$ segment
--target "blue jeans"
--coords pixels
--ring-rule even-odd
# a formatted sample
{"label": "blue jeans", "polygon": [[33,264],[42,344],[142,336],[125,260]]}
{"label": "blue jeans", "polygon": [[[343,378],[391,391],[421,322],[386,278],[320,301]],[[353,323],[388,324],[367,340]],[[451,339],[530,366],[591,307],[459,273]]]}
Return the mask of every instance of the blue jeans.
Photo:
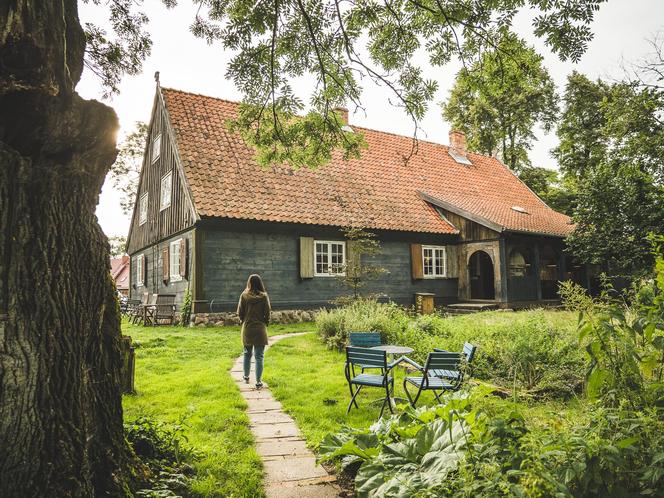
{"label": "blue jeans", "polygon": [[255,371],[256,383],[261,383],[264,363],[264,354],[265,346],[257,346],[245,345],[244,348],[244,361],[243,359],[244,377],[248,378],[250,373],[251,359],[253,350],[255,354]]}

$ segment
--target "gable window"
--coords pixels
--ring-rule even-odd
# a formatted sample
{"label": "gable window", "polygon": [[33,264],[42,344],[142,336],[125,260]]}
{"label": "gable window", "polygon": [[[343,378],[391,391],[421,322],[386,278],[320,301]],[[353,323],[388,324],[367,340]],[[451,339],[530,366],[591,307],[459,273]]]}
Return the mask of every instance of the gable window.
{"label": "gable window", "polygon": [[424,278],[434,278],[445,277],[447,273],[446,262],[446,248],[443,246],[422,246],[423,270],[423,274]]}
{"label": "gable window", "polygon": [[171,170],[161,178],[160,201],[160,211],[161,211],[169,207],[171,203],[172,179],[172,172]]}
{"label": "gable window", "polygon": [[181,268],[181,257],[182,239],[178,239],[170,243],[169,251],[170,255],[169,259],[170,273],[170,281],[182,281]]}
{"label": "gable window", "polygon": [[136,283],[137,287],[141,287],[145,285],[144,278],[145,271],[144,268],[144,255],[142,254],[136,258]]}
{"label": "gable window", "polygon": [[161,145],[161,134],[159,134],[155,136],[155,137],[152,144],[152,161],[153,163],[158,159],[160,155]]}
{"label": "gable window", "polygon": [[344,267],[345,263],[345,243],[336,241],[315,241],[314,247],[315,265],[315,276],[341,276],[345,275]]}
{"label": "gable window", "polygon": [[147,221],[148,211],[148,192],[141,195],[139,203],[139,225],[143,225]]}

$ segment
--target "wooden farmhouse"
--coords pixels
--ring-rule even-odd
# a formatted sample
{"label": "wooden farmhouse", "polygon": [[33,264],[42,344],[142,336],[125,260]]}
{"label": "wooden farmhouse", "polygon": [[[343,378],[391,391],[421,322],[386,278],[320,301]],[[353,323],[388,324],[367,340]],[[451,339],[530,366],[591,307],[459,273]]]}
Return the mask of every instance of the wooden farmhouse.
{"label": "wooden farmhouse", "polygon": [[368,146],[359,159],[345,160],[338,153],[329,164],[317,170],[259,166],[254,159],[254,151],[236,134],[228,131],[225,123],[236,115],[238,103],[166,88],[157,87],[149,130],[149,136],[128,241],[131,264],[130,297],[139,298],[143,292],[177,294],[179,304],[188,288],[194,303],[194,312],[222,312],[234,310],[249,273],[262,274],[275,309],[312,309],[324,306],[340,295],[348,293],[334,276],[343,271],[350,252],[341,227],[359,226],[376,234],[383,250],[371,263],[389,270],[364,289],[403,305],[414,305],[416,293],[434,294],[436,306],[454,303],[493,303],[500,307],[528,306],[557,299],[557,282],[564,278],[586,283],[585,268],[573,264],[564,252],[564,240],[573,228],[568,217],[551,209],[497,159],[466,151],[464,134],[451,132],[450,146],[419,140],[416,154],[405,162],[413,147],[412,138],[350,125],[354,132],[362,133]]}

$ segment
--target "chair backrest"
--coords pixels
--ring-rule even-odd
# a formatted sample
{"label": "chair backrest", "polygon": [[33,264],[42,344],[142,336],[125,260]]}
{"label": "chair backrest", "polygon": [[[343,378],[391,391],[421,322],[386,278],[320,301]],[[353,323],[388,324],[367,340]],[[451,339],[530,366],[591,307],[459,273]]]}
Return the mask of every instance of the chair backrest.
{"label": "chair backrest", "polygon": [[425,372],[432,370],[441,370],[460,371],[461,366],[463,359],[463,353],[442,351],[429,352],[425,366]]}
{"label": "chair backrest", "polygon": [[359,347],[348,346],[346,349],[346,358],[347,364],[354,364],[361,365],[366,368],[369,367],[382,368],[386,369],[387,365],[386,352],[384,351],[375,350]]}
{"label": "chair backrest", "polygon": [[349,332],[349,338],[350,346],[361,347],[367,348],[381,345],[381,338],[379,332]]}
{"label": "chair backrest", "polygon": [[154,305],[157,303],[157,299],[158,295],[156,294],[150,294],[149,297],[147,305]]}
{"label": "chair backrest", "polygon": [[148,300],[150,295],[148,292],[144,292],[142,295],[141,299],[140,304],[148,304]]}
{"label": "chair backrest", "polygon": [[[466,342],[463,347],[463,353],[466,357],[467,363],[471,363],[475,355],[477,348],[478,347],[470,343]],[[447,352],[449,351],[439,348],[434,348],[434,352]]]}
{"label": "chair backrest", "polygon": [[477,346],[473,345],[473,344],[466,342],[463,348],[463,352],[466,356],[467,362],[470,363],[472,362],[476,352]]}
{"label": "chair backrest", "polygon": [[175,304],[176,295],[174,294],[158,294],[156,304],[159,305],[171,305]]}

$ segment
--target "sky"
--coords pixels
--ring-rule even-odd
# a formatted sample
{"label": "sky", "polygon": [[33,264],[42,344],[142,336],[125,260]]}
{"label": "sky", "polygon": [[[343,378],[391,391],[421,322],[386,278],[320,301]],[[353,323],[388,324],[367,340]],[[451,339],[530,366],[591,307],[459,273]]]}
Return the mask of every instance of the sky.
{"label": "sky", "polygon": [[[146,60],[141,74],[123,78],[119,94],[104,102],[114,108],[120,122],[119,138],[131,131],[136,121],[149,122],[155,88],[154,73],[159,70],[161,86],[233,100],[240,100],[242,96],[224,76],[231,56],[218,45],[210,45],[190,33],[189,26],[194,18],[196,9],[190,0],[181,0],[176,8],[167,11],[158,0],[146,0],[143,9],[150,19],[149,29],[153,42],[152,55]],[[543,55],[545,64],[561,93],[568,74],[575,70],[594,78],[622,79],[626,67],[641,60],[652,51],[648,41],[664,28],[664,0],[609,0],[598,12],[592,27],[595,35],[586,52],[578,63],[562,62],[546,48],[543,42],[531,33],[531,15],[526,10],[517,16],[514,29]],[[411,136],[413,132],[413,124],[402,110],[388,105],[389,91],[365,82],[362,100],[364,111],[355,112],[351,109],[350,124]],[[427,67],[426,59],[420,61],[426,75],[439,83],[437,95],[420,125],[419,138],[448,144],[449,124],[442,119],[439,103],[446,100],[460,66],[458,62],[435,68]],[[128,234],[130,215],[123,215],[120,206],[120,195],[107,178],[102,190],[97,212],[101,227],[109,237]],[[556,168],[549,151],[557,144],[555,133],[537,132],[537,141],[529,155],[534,166]],[[86,69],[76,89],[83,98],[102,100],[103,89],[97,77]],[[81,3],[79,15],[82,23],[91,22],[105,28],[109,25],[105,6]],[[294,87],[304,93],[311,85],[306,80],[296,82]]]}

